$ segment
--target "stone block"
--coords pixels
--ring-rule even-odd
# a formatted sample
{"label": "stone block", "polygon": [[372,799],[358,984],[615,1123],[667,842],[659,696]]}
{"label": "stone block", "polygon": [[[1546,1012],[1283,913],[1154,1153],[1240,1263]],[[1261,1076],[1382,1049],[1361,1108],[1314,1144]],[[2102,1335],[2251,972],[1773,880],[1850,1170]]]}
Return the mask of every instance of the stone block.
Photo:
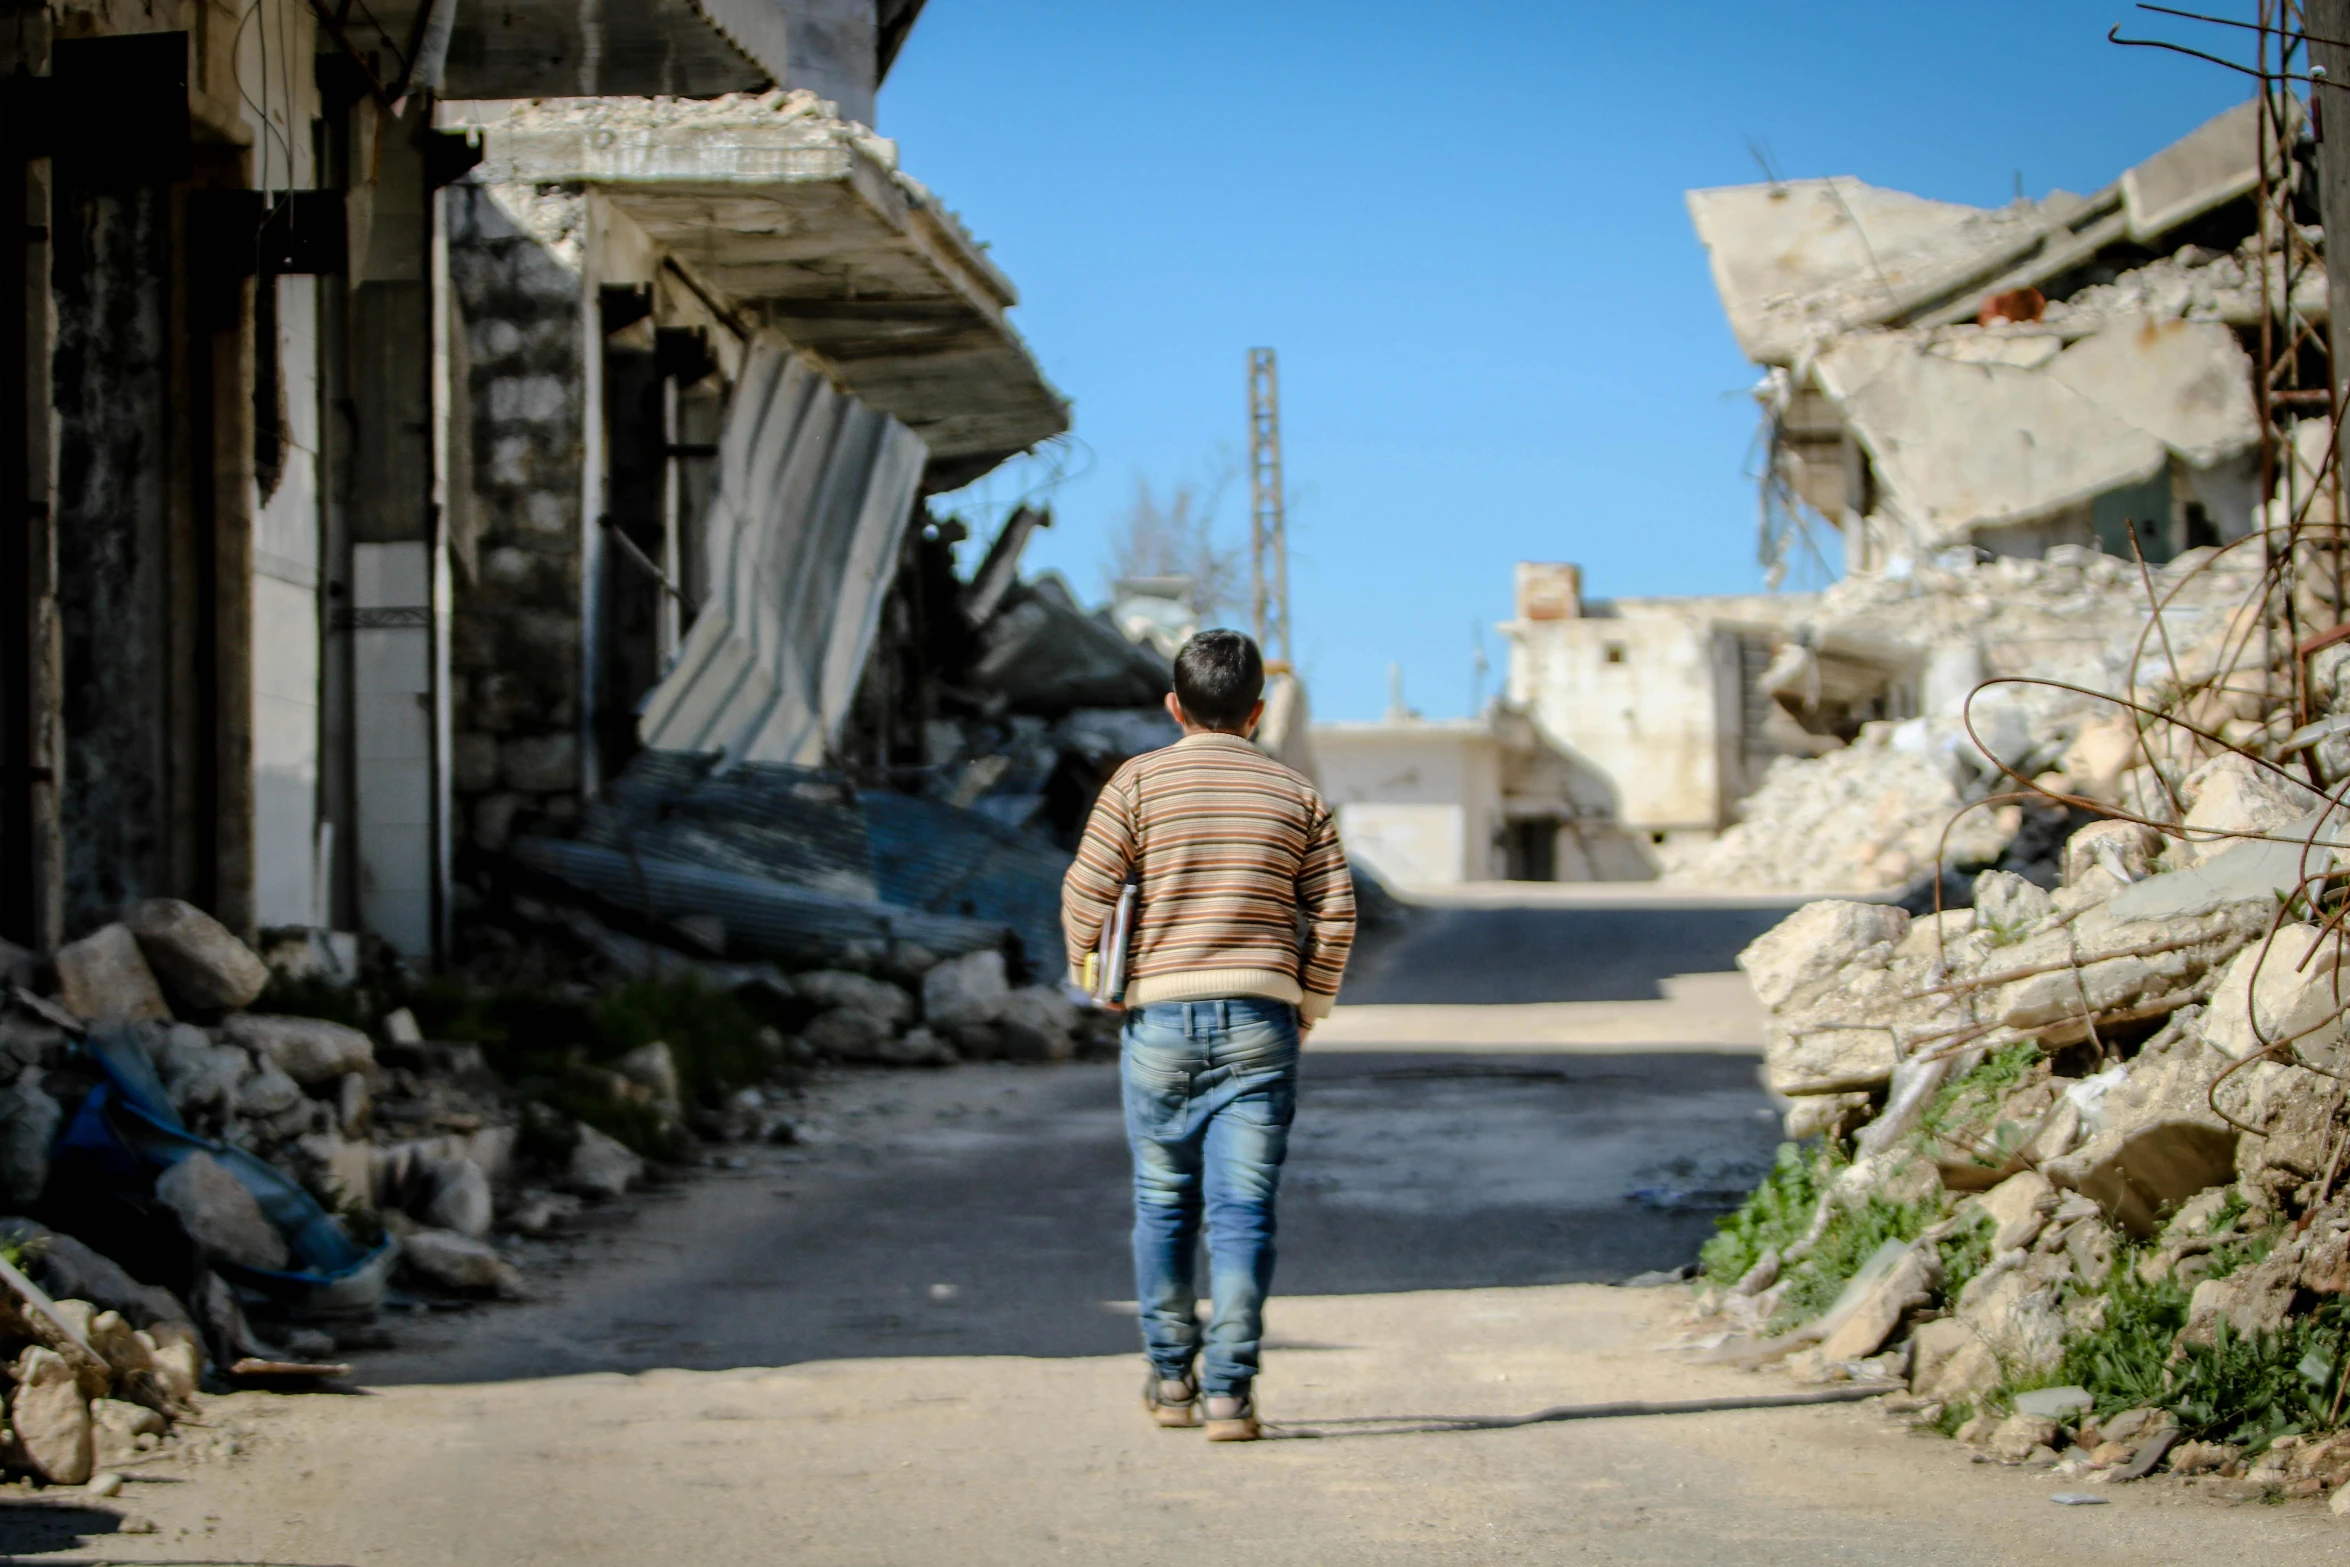
{"label": "stone block", "polygon": [[496,786],[499,772],[499,748],[496,736],[477,730],[462,730],[454,735],[452,743],[452,787],[461,794],[477,794]]}
{"label": "stone block", "polygon": [[260,1014],[235,1014],[224,1020],[220,1031],[225,1038],[271,1060],[298,1083],[308,1087],[339,1078],[347,1073],[368,1071],[374,1064],[373,1042],[366,1033],[322,1019]]}
{"label": "stone block", "polygon": [[1991,1248],[1994,1254],[2031,1246],[2058,1205],[2058,1194],[2048,1180],[2036,1171],[2023,1171],[1972,1200],[1995,1225]]}
{"label": "stone block", "polygon": [[167,1170],[156,1182],[156,1198],[174,1213],[191,1239],[207,1254],[229,1262],[262,1269],[284,1268],[289,1256],[284,1237],[268,1219],[253,1194],[210,1155],[196,1151]]}
{"label": "stone block", "polygon": [[413,1271],[443,1288],[470,1293],[491,1293],[512,1299],[524,1293],[520,1274],[483,1240],[441,1229],[419,1228],[403,1236],[400,1241],[401,1259]]}
{"label": "stone block", "polygon": [[24,1350],[12,1368],[16,1385],[9,1399],[9,1424],[19,1446],[35,1471],[53,1484],[78,1485],[89,1480],[95,1462],[91,1414],[71,1366],[53,1350],[34,1345]]}
{"label": "stone block", "polygon": [[1078,1009],[1054,987],[1032,986],[1012,991],[1006,998],[997,1021],[1007,1059],[1021,1060],[1064,1061],[1074,1058],[1079,1017]]}
{"label": "stone block", "polygon": [[54,957],[64,1006],[76,1016],[91,1022],[169,1021],[171,1013],[162,990],[130,927],[115,922],[60,948]]}
{"label": "stone block", "polygon": [[180,899],[152,898],[133,905],[123,923],[130,929],[149,967],[171,998],[192,1011],[219,1011],[247,1006],[259,997],[270,979],[267,967],[247,945],[211,915]]}
{"label": "stone block", "polygon": [[1748,946],[1736,959],[1762,1004],[1773,1011],[1822,993],[1843,968],[1882,943],[1886,959],[1908,930],[1908,913],[1889,905],[1823,899],[1806,905]]}
{"label": "stone block", "polygon": [[499,773],[502,782],[510,789],[533,792],[563,792],[579,788],[578,743],[574,733],[558,733],[510,737],[499,744]]}
{"label": "stone block", "polygon": [[579,1138],[568,1161],[562,1187],[578,1195],[601,1198],[619,1197],[643,1177],[643,1161],[633,1151],[595,1128],[583,1124],[578,1127]]}
{"label": "stone block", "polygon": [[819,970],[795,976],[791,985],[797,997],[819,1008],[845,1009],[870,1015],[894,1032],[915,1022],[917,1009],[913,996],[902,987],[888,981],[843,970]]}
{"label": "stone block", "polygon": [[938,1028],[949,1030],[998,1021],[1011,992],[1001,951],[985,949],[940,962],[923,975],[922,1006],[924,1019]]}

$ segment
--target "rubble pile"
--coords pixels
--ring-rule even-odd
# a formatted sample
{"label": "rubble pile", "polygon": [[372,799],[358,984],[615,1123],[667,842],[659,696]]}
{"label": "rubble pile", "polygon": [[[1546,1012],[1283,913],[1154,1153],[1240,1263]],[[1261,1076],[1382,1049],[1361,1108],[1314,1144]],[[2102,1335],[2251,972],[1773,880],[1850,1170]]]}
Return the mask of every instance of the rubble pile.
{"label": "rubble pile", "polygon": [[[2059,682],[2093,692],[2156,692],[2178,686],[2176,662],[2203,671],[2242,638],[2234,614],[2258,570],[2258,557],[2249,550],[2192,550],[2150,573],[2160,626],[2134,563],[2075,546],[2058,546],[2042,560],[2006,557],[1982,562],[1971,550],[1954,551],[1900,575],[1844,578],[1822,594],[1812,619],[1794,635],[1798,647],[1841,640],[1908,650],[1915,664],[1920,716],[1866,723],[1852,745],[1814,757],[1780,757],[1741,808],[1741,820],[1712,841],[1664,848],[1664,882],[1751,892],[1841,891],[1870,895],[1932,885],[1941,869],[1993,866],[2015,842],[2028,813],[2016,802],[1960,809],[2016,788],[2000,764],[2064,793],[2120,805],[2127,795],[2122,776],[2141,755],[2135,732],[2111,702],[2042,685],[1997,683],[2007,679]],[[2232,709],[2214,716],[2247,737],[2259,727]],[[2045,882],[2054,866],[2035,854],[2034,877]]]}
{"label": "rubble pile", "polygon": [[964,1059],[1065,1060],[1100,1046],[1100,1022],[1050,986],[1016,984],[1001,945],[942,956],[899,943],[865,970],[725,961],[607,925],[580,903],[518,897],[476,966],[496,983],[456,973],[422,981],[346,936],[281,931],[257,953],[211,917],[178,900],[150,900],[50,957],[0,951],[0,1213],[0,1319],[8,1417],[0,1464],[51,1483],[78,1484],[157,1449],[206,1386],[319,1380],[348,1373],[340,1352],[383,1342],[378,1313],[426,1297],[493,1299],[525,1296],[530,1241],[692,1159],[706,1142],[794,1140],[790,1106],[807,1069],[821,1061],[935,1066]]}
{"label": "rubble pile", "polygon": [[[2274,715],[2230,718],[2238,743],[2195,759],[2177,726],[2158,726],[2133,769],[2126,749],[2108,758],[2100,793],[2136,803],[2071,835],[2052,889],[1994,868],[1974,879],[1972,905],[1918,918],[1894,905],[1833,900],[1811,903],[1751,945],[1738,960],[1769,1013],[1768,1082],[1790,1105],[1779,1166],[1706,1248],[1699,1312],[1742,1344],[1721,1351],[1819,1380],[1876,1378],[1906,1383],[1891,1407],[2000,1458],[2094,1481],[2134,1480],[2157,1469],[2221,1475],[2269,1495],[2329,1495],[2350,1512],[2350,1366],[2341,1352],[2350,1318],[2350,1115],[2337,1085],[2350,1070],[2339,923],[2342,810],[2300,768],[2309,740]],[[2256,707],[2255,641],[2239,638],[2233,658],[2183,648],[2167,701],[2204,716]],[[2314,704],[2330,716],[2345,660],[2338,644],[2314,659]]]}

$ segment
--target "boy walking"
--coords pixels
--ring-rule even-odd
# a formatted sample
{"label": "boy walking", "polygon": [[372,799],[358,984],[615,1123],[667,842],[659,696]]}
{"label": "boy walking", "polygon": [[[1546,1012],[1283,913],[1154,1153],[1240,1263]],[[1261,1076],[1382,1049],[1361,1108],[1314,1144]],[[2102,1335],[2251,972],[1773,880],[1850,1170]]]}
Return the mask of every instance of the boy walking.
{"label": "boy walking", "polygon": [[[1263,663],[1254,642],[1234,630],[1194,635],[1177,654],[1168,710],[1184,731],[1176,745],[1129,760],[1104,787],[1063,887],[1063,921],[1072,971],[1081,972],[1131,873],[1140,883],[1128,966],[1121,1070],[1126,1127],[1134,1164],[1134,1253],[1144,1346],[1151,1365],[1144,1406],[1162,1427],[1206,1426],[1208,1440],[1253,1440],[1260,1434],[1252,1392],[1274,1259],[1274,1201],[1294,1110],[1301,1035],[1332,1008],[1356,923],[1351,879],[1330,808],[1304,778],[1258,751],[1248,739],[1262,713]],[[1214,1315],[1203,1338],[1197,1322],[1193,1262],[1204,1217]]]}

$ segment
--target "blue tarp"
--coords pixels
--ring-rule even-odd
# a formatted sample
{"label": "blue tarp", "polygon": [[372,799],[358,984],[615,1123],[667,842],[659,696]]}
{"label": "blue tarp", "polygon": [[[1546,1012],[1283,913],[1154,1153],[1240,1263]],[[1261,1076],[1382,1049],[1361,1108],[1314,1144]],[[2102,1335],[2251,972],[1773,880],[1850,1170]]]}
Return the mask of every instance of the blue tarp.
{"label": "blue tarp", "polygon": [[296,1267],[275,1271],[215,1261],[219,1272],[296,1308],[320,1311],[355,1310],[373,1306],[381,1297],[393,1257],[389,1243],[364,1248],[296,1181],[247,1151],[190,1133],[173,1107],[135,1028],[93,1030],[81,1044],[84,1052],[103,1074],[59,1139],[58,1153],[75,1155],[82,1168],[129,1190],[150,1191],[157,1176],[196,1152],[207,1153],[253,1194],[264,1213],[284,1235]]}

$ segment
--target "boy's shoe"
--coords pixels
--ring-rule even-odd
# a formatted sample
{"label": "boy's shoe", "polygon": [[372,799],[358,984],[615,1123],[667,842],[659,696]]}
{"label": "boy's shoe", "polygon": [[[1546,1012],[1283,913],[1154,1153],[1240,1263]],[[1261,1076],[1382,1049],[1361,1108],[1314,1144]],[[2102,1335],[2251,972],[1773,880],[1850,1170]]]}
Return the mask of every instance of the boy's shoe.
{"label": "boy's shoe", "polygon": [[1250,1392],[1243,1391],[1235,1394],[1210,1395],[1204,1400],[1206,1440],[1213,1442],[1254,1441],[1261,1437],[1261,1429]]}
{"label": "boy's shoe", "polygon": [[1143,1393],[1144,1409],[1160,1427],[1173,1429],[1188,1428],[1199,1424],[1197,1387],[1190,1377],[1175,1379],[1160,1378],[1154,1369],[1147,1377]]}

